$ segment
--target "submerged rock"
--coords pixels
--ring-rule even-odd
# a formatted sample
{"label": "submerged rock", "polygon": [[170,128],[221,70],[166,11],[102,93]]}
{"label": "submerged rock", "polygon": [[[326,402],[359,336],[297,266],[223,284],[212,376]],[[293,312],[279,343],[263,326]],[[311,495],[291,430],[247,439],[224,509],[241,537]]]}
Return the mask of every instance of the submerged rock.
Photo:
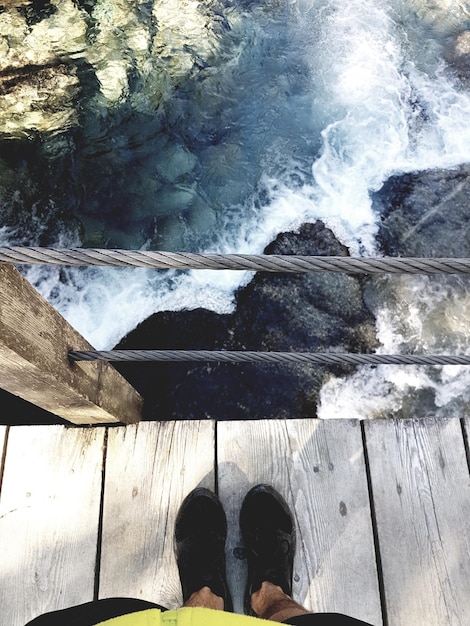
{"label": "submerged rock", "polygon": [[77,8],[66,0],[61,3],[60,13],[53,3],[12,2],[2,3],[4,9],[0,16],[0,136],[10,138],[28,137],[33,133],[49,133],[62,132],[79,123],[75,103],[80,91],[80,83],[75,62],[71,57],[80,53],[85,43],[86,26],[77,14]]}
{"label": "submerged rock", "polygon": [[[145,320],[116,347],[127,349],[210,349],[276,351],[371,351],[375,344],[374,318],[363,303],[361,279],[341,274],[269,274],[258,273],[250,284],[236,293],[236,311],[232,314],[220,315],[207,310],[157,313]],[[339,375],[351,369],[297,365],[155,364],[124,364],[119,368],[144,396],[147,419],[246,419],[315,416],[318,394],[323,383],[332,371]],[[305,225],[296,233],[283,233],[266,249],[266,253],[332,255],[347,255],[347,250],[321,222]]]}
{"label": "submerged rock", "polygon": [[192,74],[208,67],[214,62],[219,46],[219,35],[222,30],[217,2],[161,0],[157,2],[136,2],[132,0],[2,0],[0,4],[0,137],[22,138],[41,133],[63,132],[80,123],[84,108],[96,111],[98,117],[106,118],[108,110],[126,108],[139,114],[154,115],[173,94],[173,90]]}
{"label": "submerged rock", "polygon": [[[107,247],[178,249],[190,250],[215,239],[215,217],[220,206],[244,203],[257,181],[258,170],[247,162],[240,167],[240,141],[231,141],[231,108],[225,100],[237,80],[237,67],[240,54],[248,43],[237,26],[245,12],[242,6],[217,0],[161,0],[154,2],[123,0],[0,0],[0,205],[0,217],[8,212],[8,221],[0,221],[8,229],[9,243],[34,245],[37,239],[35,228],[29,235],[22,225],[34,222],[38,192],[73,224],[76,230],[60,240],[49,237],[49,245],[77,245]],[[224,176],[223,183],[212,177],[211,161],[217,162],[216,177]],[[10,217],[13,196],[18,228]],[[214,149],[213,154],[201,154],[208,145]],[[28,186],[16,184],[19,179],[28,181]]]}

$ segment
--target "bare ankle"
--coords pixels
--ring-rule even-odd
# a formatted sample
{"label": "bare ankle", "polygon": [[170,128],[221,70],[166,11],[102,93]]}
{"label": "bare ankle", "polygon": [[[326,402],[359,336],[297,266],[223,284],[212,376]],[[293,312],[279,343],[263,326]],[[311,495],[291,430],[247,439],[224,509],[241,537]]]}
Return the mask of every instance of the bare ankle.
{"label": "bare ankle", "polygon": [[265,581],[261,585],[260,589],[252,594],[251,601],[253,610],[260,618],[273,621],[282,622],[289,618],[309,613],[307,610],[298,604],[279,587],[269,582]]}
{"label": "bare ankle", "polygon": [[203,587],[203,588],[193,593],[192,594],[185,603],[183,607],[191,607],[208,608],[218,610],[224,610],[224,602],[223,598],[214,594],[209,587]]}

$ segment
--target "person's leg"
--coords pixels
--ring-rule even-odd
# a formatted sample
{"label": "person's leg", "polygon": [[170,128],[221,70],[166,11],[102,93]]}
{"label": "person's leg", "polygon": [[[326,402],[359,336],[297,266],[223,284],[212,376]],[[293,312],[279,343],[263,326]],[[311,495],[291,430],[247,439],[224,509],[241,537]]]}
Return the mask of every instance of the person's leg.
{"label": "person's leg", "polygon": [[298,626],[369,626],[365,622],[337,613],[321,613],[315,614],[308,611],[283,592],[281,588],[267,582],[263,582],[260,590],[252,595],[252,607],[259,617],[273,621]]}
{"label": "person's leg", "polygon": [[26,626],[92,626],[106,620],[116,617],[152,608],[158,608],[162,610],[166,610],[165,608],[153,603],[138,599],[130,598],[108,598],[82,604],[65,609],[44,614],[30,621]]}
{"label": "person's leg", "polygon": [[191,594],[191,595],[183,605],[183,607],[192,607],[207,608],[224,611],[224,599],[221,597],[213,593],[209,587],[203,587],[203,588]]}
{"label": "person's leg", "polygon": [[287,619],[301,615],[305,615],[309,612],[305,608],[296,602],[278,586],[272,583],[264,581],[259,589],[252,594],[251,599],[251,607],[258,617],[276,622],[282,622]]}
{"label": "person's leg", "polygon": [[247,554],[248,568],[248,577],[245,598],[245,611],[267,620],[302,626],[367,626],[365,623],[340,614],[313,614],[292,599],[292,578],[295,549],[295,526],[291,512],[283,497],[269,485],[258,485],[249,491],[244,500],[240,513],[240,526]]}
{"label": "person's leg", "polygon": [[191,492],[182,503],[177,516],[175,527],[176,556],[183,594],[184,606],[211,608],[229,611],[233,610],[232,600],[227,584],[225,562],[225,544],[227,532],[226,516],[222,506],[216,495],[207,489],[199,488]]}
{"label": "person's leg", "polygon": [[248,492],[242,504],[240,515],[240,527],[247,555],[248,567],[248,575],[245,596],[245,612],[262,618],[280,622],[290,617],[306,614],[308,611],[292,600],[292,585],[293,563],[296,545],[295,528],[292,515],[286,501],[278,492],[268,485],[257,485]]}
{"label": "person's leg", "polygon": [[282,622],[287,619],[298,616],[308,614],[307,610],[297,603],[278,586],[264,580],[259,590],[253,593],[251,597],[251,607],[258,617],[264,619],[278,622]]}

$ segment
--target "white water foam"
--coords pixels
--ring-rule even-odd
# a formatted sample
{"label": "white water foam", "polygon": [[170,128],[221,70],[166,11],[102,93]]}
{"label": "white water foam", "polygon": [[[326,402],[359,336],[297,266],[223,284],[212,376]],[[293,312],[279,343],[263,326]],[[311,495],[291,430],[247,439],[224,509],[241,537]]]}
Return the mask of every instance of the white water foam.
{"label": "white water foam", "polygon": [[[410,416],[410,406],[413,415],[419,416],[421,411],[427,415],[433,414],[438,417],[467,416],[470,399],[470,375],[467,367],[461,366],[430,367],[381,365],[376,367],[362,366],[352,376],[343,378],[332,377],[321,390],[318,414],[322,419],[341,418],[370,419],[376,418]],[[392,296],[390,304],[379,306],[375,312],[378,338],[381,344],[378,354],[423,353],[469,355],[468,330],[470,322],[470,297],[468,293],[468,281],[463,278],[413,277],[392,277],[384,280]],[[426,395],[432,398],[431,404],[422,404]]]}
{"label": "white water foam", "polygon": [[[470,101],[468,94],[460,92],[446,74],[443,64],[438,65],[430,76],[418,69],[410,58],[400,68],[396,66],[398,73],[388,72],[389,96],[382,102],[388,117],[396,122],[388,130],[388,138],[380,135],[387,150],[382,152],[372,136],[371,156],[375,150],[378,166],[370,168],[370,189],[374,190],[374,175],[378,181],[394,174],[436,168],[448,168],[470,161]],[[379,366],[359,368],[355,375],[343,379],[333,378],[323,387],[320,398],[319,417],[326,419],[348,417],[362,419],[391,416],[409,415],[409,408],[419,415],[419,400],[427,390],[433,397],[430,407],[436,416],[465,415],[468,411],[470,375],[467,368],[451,366],[438,368]],[[459,285],[454,281],[449,289],[449,279],[425,278],[395,278],[397,292],[395,301],[384,303],[375,310],[377,321],[377,333],[381,346],[378,353],[423,352],[469,354],[470,350],[468,343],[467,284]],[[328,182],[330,169],[328,164],[322,168]],[[401,102],[400,112],[394,108],[394,102]],[[372,128],[378,116],[372,116]]]}

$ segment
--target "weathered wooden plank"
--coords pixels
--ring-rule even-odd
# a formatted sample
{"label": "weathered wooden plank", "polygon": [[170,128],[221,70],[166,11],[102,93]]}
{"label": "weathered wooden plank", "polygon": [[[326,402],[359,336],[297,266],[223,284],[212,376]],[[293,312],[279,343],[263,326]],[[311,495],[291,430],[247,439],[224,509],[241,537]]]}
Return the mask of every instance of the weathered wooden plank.
{"label": "weathered wooden plank", "polygon": [[175,518],[180,505],[186,494],[199,485],[214,490],[214,424],[210,422],[187,421],[189,422],[141,423],[137,426],[110,429],[106,461],[101,566],[99,593],[100,597],[122,596],[144,598],[174,609],[180,606],[182,598],[174,553],[173,535]]}
{"label": "weathered wooden plank", "polygon": [[12,265],[0,264],[0,383],[2,388],[71,422],[82,424],[102,422],[116,422],[131,423],[140,420],[142,405],[141,397],[118,372],[107,363],[70,363],[68,357],[69,349],[92,349],[89,343],[63,319]]}
{"label": "weathered wooden plank", "polygon": [[9,434],[0,504],[0,625],[5,626],[22,626],[36,615],[93,599],[103,458],[104,429],[67,429],[61,426],[11,427]]}
{"label": "weathered wooden plank", "polygon": [[468,591],[470,576],[470,492],[469,477],[460,422],[456,419],[445,420],[428,419],[395,421],[385,420],[366,422],[365,427],[374,503],[376,514],[388,620],[394,626],[463,626],[470,624],[470,595]]}
{"label": "weathered wooden plank", "polygon": [[310,609],[319,612],[342,612],[378,625],[382,623],[368,491],[360,426],[359,422],[347,420],[324,421],[304,419],[281,421],[224,422],[217,425],[219,495],[227,510],[230,531],[228,547],[231,586],[234,591],[237,610],[241,610],[246,576],[245,563],[232,557],[241,544],[238,525],[238,515],[242,500],[247,490],[259,482],[271,484],[283,494],[294,511],[298,530],[298,544],[294,577],[294,597]]}

